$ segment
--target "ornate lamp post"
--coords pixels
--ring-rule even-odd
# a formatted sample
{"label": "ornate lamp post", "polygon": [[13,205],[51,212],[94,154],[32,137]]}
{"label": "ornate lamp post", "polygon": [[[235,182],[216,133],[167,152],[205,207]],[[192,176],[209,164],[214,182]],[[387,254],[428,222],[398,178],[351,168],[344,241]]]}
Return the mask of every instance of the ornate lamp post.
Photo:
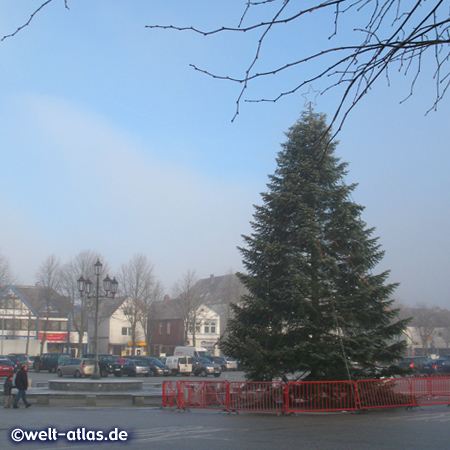
{"label": "ornate lamp post", "polygon": [[[95,363],[94,372],[90,379],[100,379],[98,360],[98,320],[99,298],[114,298],[118,290],[118,283],[115,278],[112,281],[107,274],[106,278],[103,281],[103,288],[106,294],[102,295],[99,295],[99,279],[101,275],[103,266],[98,259],[94,266],[94,273],[96,277],[96,282],[95,297],[96,301],[95,306],[94,339],[95,345]],[[87,298],[92,298],[92,282],[88,279],[85,280],[82,275],[77,281],[78,285],[78,289],[81,297],[86,293]]]}

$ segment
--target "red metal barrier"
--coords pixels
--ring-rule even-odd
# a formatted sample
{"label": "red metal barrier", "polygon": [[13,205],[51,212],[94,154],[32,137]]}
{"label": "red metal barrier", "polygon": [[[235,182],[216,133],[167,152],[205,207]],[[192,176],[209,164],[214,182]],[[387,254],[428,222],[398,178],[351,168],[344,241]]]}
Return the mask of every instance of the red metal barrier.
{"label": "red metal barrier", "polygon": [[229,410],[238,411],[283,412],[285,411],[285,399],[286,385],[282,382],[229,382]]}
{"label": "red metal barrier", "polygon": [[427,378],[416,378],[412,380],[412,394],[414,399],[416,399],[417,403],[423,405],[450,404],[450,377],[433,377],[435,376]]}
{"label": "red metal barrier", "polygon": [[348,411],[357,409],[356,400],[356,386],[355,382],[349,381],[332,381],[328,382],[292,382],[287,385],[287,406],[286,410],[290,413],[312,411]]}
{"label": "red metal barrier", "polygon": [[416,406],[417,404],[413,398],[411,392],[411,383],[409,379],[401,378],[390,379],[370,380],[359,380],[356,382],[357,390],[357,404],[359,408],[364,409],[375,408]]}
{"label": "red metal barrier", "polygon": [[180,382],[174,381],[164,381],[163,384],[162,395],[162,399],[163,407],[172,407],[183,408],[182,403]]}
{"label": "red metal barrier", "polygon": [[228,401],[229,383],[226,381],[182,381],[180,383],[182,403],[184,408],[195,408],[218,409],[228,409]]}
{"label": "red metal barrier", "polygon": [[398,407],[406,407],[424,405],[450,404],[450,377],[419,377],[411,379],[398,378],[375,380],[312,382],[292,382],[287,385],[282,382],[238,382],[216,381],[163,381],[163,407],[220,409],[236,411],[281,412],[291,413],[319,411],[349,411],[359,409]]}

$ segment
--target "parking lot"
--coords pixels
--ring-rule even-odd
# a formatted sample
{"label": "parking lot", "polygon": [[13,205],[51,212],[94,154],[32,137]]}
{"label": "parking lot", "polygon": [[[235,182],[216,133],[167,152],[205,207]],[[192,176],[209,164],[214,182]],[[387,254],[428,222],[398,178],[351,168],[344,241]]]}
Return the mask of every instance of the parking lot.
{"label": "parking lot", "polygon": [[[141,376],[131,378],[129,379],[137,379],[143,381],[144,387],[161,383],[165,380],[169,380],[173,381],[180,380],[212,380],[243,381],[245,380],[243,371],[224,371],[218,379],[212,376],[204,378],[191,375],[190,377],[182,376],[147,377]],[[39,383],[44,383],[51,379],[57,378],[57,374],[46,372],[41,372],[37,373],[30,369],[28,376],[32,383],[32,387],[37,387]],[[120,379],[110,374],[107,379],[109,380]],[[125,379],[129,378],[125,376]]]}

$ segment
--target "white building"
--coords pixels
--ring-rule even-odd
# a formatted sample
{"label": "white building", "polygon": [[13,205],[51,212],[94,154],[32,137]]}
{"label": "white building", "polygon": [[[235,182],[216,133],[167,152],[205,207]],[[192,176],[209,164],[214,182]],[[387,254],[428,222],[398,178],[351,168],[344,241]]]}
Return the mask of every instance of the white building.
{"label": "white building", "polygon": [[[99,353],[108,353],[123,356],[133,354],[133,323],[135,323],[134,354],[144,354],[146,345],[145,335],[140,315],[142,311],[135,311],[136,307],[131,299],[122,298],[112,299],[101,299],[99,307],[99,328],[98,333],[99,349]],[[93,339],[93,331],[90,334],[90,339]],[[91,325],[90,329],[93,330]]]}
{"label": "white building", "polygon": [[[31,355],[36,355],[42,352],[67,352],[74,350],[75,344],[78,340],[78,334],[70,329],[70,320],[77,308],[72,306],[69,300],[56,292],[40,286],[17,286],[9,285],[0,295],[0,354],[17,353],[25,353]],[[83,343],[87,343],[87,333],[82,338]]]}

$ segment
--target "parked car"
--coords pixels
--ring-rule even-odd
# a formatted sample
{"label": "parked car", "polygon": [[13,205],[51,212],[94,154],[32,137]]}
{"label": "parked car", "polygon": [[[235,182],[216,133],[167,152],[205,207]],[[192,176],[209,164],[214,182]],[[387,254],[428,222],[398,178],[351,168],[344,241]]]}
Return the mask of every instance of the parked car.
{"label": "parked car", "polygon": [[219,366],[220,366],[222,372],[227,370],[226,362],[226,358],[224,357],[218,356],[220,357],[214,356],[210,356],[208,359],[213,363]]}
{"label": "parked car", "polygon": [[146,376],[150,376],[150,367],[146,361],[144,360],[126,359],[123,364],[123,373],[130,377],[134,377],[139,375]]}
{"label": "parked car", "polygon": [[237,370],[242,371],[243,371],[246,365],[246,361],[244,360],[237,360]]}
{"label": "parked car", "polygon": [[40,366],[39,371],[47,370],[51,373],[56,373],[57,369],[62,363],[67,361],[67,360],[71,359],[71,355],[66,353],[45,353],[40,356]]}
{"label": "parked car", "polygon": [[29,358],[28,355],[20,353],[11,353],[7,355],[11,361],[12,360],[15,363],[17,367],[20,367],[24,364],[26,364],[28,369],[32,369],[32,363]]}
{"label": "parked car", "polygon": [[35,361],[36,357],[34,356],[29,356],[29,360],[31,364],[31,367],[28,368],[31,369],[35,370]]}
{"label": "parked car", "polygon": [[427,362],[423,364],[421,368],[417,371],[418,374],[422,374],[433,375],[437,373],[436,367],[437,369],[436,361],[438,360],[428,360]]}
{"label": "parked car", "polygon": [[171,356],[165,358],[166,364],[170,371],[172,375],[184,375],[188,376],[192,374],[193,368],[193,362],[192,357],[188,356]]}
{"label": "parked car", "polygon": [[418,357],[406,357],[402,360],[398,361],[396,365],[403,368],[410,368],[414,370],[415,371],[420,371],[423,365],[428,362],[429,358],[421,356],[416,356]]}
{"label": "parked car", "polygon": [[445,376],[449,376],[450,372],[450,360],[448,359],[438,359],[436,362],[436,369],[438,374],[441,375]]}
{"label": "parked car", "polygon": [[226,366],[227,370],[238,370],[238,364],[237,360],[231,358],[225,357],[226,361]]}
{"label": "parked car", "polygon": [[[113,374],[117,377],[121,377],[123,373],[122,363],[117,362],[113,355],[105,353],[99,353],[98,356],[99,372],[101,377],[106,377],[110,374]],[[93,353],[89,353],[84,355],[85,358],[91,359],[95,359],[96,355]]]}
{"label": "parked car", "polygon": [[62,377],[65,375],[71,375],[77,378],[84,376],[90,376],[94,373],[95,362],[93,359],[79,358],[72,358],[65,362],[60,365],[57,370],[57,376]]}
{"label": "parked car", "polygon": [[163,364],[158,358],[149,356],[132,356],[134,357],[130,357],[130,359],[146,361],[149,366],[150,370],[150,376],[159,376],[163,375],[166,376],[170,375],[170,370],[167,365]]}
{"label": "parked car", "polygon": [[2,356],[0,356],[0,376],[2,377],[6,377],[14,374],[14,370],[15,368],[14,364],[9,358]]}
{"label": "parked car", "polygon": [[213,375],[219,378],[222,372],[219,366],[210,361],[209,359],[200,357],[193,357],[193,375],[205,377],[208,375]]}
{"label": "parked car", "polygon": [[218,357],[211,357],[207,358],[209,359],[214,363],[220,366],[222,371],[232,370],[236,370],[238,369],[238,365],[236,360],[222,356]]}

